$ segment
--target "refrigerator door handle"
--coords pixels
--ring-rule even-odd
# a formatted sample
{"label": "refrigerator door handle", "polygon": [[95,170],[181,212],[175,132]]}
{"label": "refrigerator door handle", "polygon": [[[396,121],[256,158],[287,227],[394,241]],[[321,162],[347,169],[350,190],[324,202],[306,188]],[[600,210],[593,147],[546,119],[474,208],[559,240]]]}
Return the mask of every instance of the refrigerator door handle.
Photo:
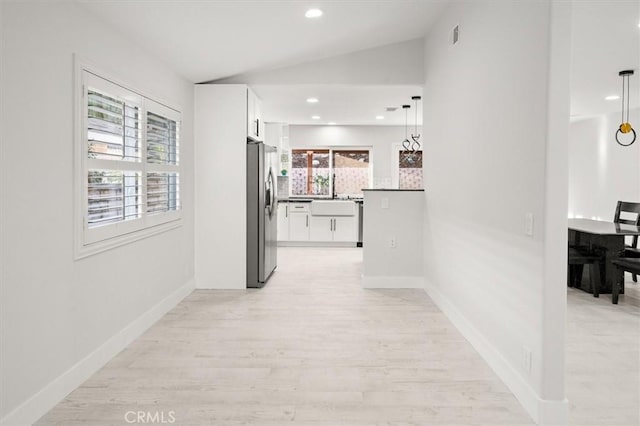
{"label": "refrigerator door handle", "polygon": [[267,181],[265,184],[265,206],[267,209],[270,219],[273,214],[274,205],[276,200],[275,197],[275,193],[273,190],[273,175],[272,170],[270,167]]}

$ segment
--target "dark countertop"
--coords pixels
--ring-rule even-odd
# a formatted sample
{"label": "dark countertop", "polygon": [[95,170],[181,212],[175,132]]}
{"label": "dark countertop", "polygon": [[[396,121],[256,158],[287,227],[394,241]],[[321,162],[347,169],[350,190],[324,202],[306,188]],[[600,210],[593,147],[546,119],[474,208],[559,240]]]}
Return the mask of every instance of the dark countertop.
{"label": "dark countertop", "polygon": [[334,201],[352,201],[358,203],[362,203],[364,199],[345,199],[339,198],[335,199],[327,198],[300,198],[292,197],[290,198],[278,198],[278,202],[286,203],[290,203],[294,202],[303,203],[311,202],[315,200]]}
{"label": "dark countertop", "polygon": [[381,188],[377,189],[363,189],[363,191],[386,191],[405,192],[422,192],[425,190],[423,189],[400,189],[384,188]]}

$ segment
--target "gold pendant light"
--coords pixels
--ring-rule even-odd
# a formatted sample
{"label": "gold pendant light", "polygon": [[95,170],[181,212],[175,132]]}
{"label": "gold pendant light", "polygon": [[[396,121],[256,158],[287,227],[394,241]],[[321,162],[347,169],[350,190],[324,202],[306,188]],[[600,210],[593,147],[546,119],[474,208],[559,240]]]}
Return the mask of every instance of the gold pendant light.
{"label": "gold pendant light", "polygon": [[[616,140],[619,145],[624,146],[630,146],[636,141],[636,133],[629,121],[630,107],[629,94],[630,96],[629,83],[629,77],[634,74],[634,70],[624,70],[619,72],[619,74],[622,78],[623,82],[622,89],[622,118],[621,123],[616,133]],[[632,134],[631,142],[621,141],[620,139],[620,135]]]}

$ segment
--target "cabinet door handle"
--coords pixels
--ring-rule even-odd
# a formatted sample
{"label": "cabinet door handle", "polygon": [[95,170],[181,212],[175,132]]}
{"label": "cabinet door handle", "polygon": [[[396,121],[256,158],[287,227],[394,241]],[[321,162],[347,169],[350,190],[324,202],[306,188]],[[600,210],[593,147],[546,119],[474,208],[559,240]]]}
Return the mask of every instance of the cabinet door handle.
{"label": "cabinet door handle", "polygon": [[333,231],[333,219],[330,219],[330,231]]}
{"label": "cabinet door handle", "polygon": [[337,224],[337,220],[335,219],[333,219],[333,231],[337,230],[336,229]]}
{"label": "cabinet door handle", "polygon": [[309,217],[310,216],[306,215],[306,227],[310,226],[309,225]]}
{"label": "cabinet door handle", "polygon": [[256,119],[256,135],[257,137],[261,136],[259,134],[259,119]]}
{"label": "cabinet door handle", "polygon": [[285,217],[288,218],[288,207],[290,206],[286,205],[285,208]]}

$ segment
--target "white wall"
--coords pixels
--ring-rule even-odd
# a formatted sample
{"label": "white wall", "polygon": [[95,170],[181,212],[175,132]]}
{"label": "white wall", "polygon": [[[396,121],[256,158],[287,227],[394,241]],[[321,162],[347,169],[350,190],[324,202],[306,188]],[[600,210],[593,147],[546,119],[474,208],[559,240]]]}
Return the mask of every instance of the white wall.
{"label": "white wall", "polygon": [[196,262],[196,284],[198,288],[216,289],[246,289],[246,205],[247,85],[214,85],[202,84],[195,87],[195,124],[196,212],[195,216],[197,231],[195,238]]}
{"label": "white wall", "polygon": [[[545,227],[549,223],[561,223],[566,202],[557,204],[557,196],[545,210],[547,182],[563,187],[562,174],[547,176],[545,171],[551,160],[562,159],[562,150],[548,158],[548,141],[562,137],[562,125],[554,122],[553,130],[549,130],[550,82],[557,82],[549,74],[550,68],[558,66],[561,79],[568,74],[568,64],[550,63],[550,49],[556,41],[550,38],[551,8],[549,2],[454,2],[426,37],[424,105],[425,150],[424,165],[426,196],[425,223],[425,277],[429,294],[472,343],[511,389],[535,420],[545,423],[551,411],[558,416],[553,420],[562,422],[566,415],[563,384],[563,327],[558,327],[554,368],[547,372],[549,354],[543,329],[547,286],[552,285],[561,305],[564,284],[561,276],[546,282]],[[556,115],[568,124],[568,81],[559,81],[556,88],[566,99]],[[534,236],[524,235],[526,213],[534,214]],[[457,24],[460,29],[460,44],[451,46],[451,30]],[[523,365],[523,354],[528,349],[532,354],[531,372]],[[565,318],[561,309],[553,319],[562,324]],[[566,238],[566,226],[558,239]],[[561,43],[568,45],[566,36]]]}
{"label": "white wall", "polygon": [[422,84],[422,79],[424,67],[424,55],[423,38],[403,42],[350,53],[329,58],[272,70],[265,70],[252,73],[243,74],[216,81],[218,83],[277,84],[354,84],[358,85],[417,84]]}
{"label": "white wall", "polygon": [[[148,312],[168,297],[172,303],[161,305],[168,308],[191,289],[193,273],[193,88],[192,84],[169,70],[165,65],[72,2],[2,2],[1,127],[1,192],[0,321],[0,417],[11,424],[33,421],[67,392],[73,389],[144,329],[139,320],[134,327],[124,330],[146,313],[144,324],[149,326],[163,311]],[[76,261],[73,252],[73,101],[73,52],[78,54],[137,89],[182,107],[183,121],[181,140],[183,227]],[[10,417],[5,417],[23,403]]]}
{"label": "white wall", "polygon": [[569,205],[568,212],[571,217],[599,218],[603,220],[612,220],[618,200],[640,202],[640,110],[634,109],[629,120],[636,128],[639,139],[629,147],[622,147],[615,142],[615,133],[620,123],[621,117],[620,113],[610,114],[572,122],[570,126],[569,153]]}
{"label": "white wall", "polygon": [[[424,288],[423,269],[423,243],[424,195],[423,191],[371,190],[364,192],[363,233],[363,278],[362,283],[364,288]],[[393,238],[396,247],[391,247],[390,242]]]}
{"label": "white wall", "polygon": [[[344,146],[353,147],[364,146],[373,148],[371,152],[371,160],[373,164],[373,174],[374,182],[392,181],[393,163],[397,159],[397,154],[394,150],[394,145],[403,142],[405,135],[405,126],[311,126],[289,125],[289,143],[292,149],[300,148]],[[418,126],[418,132],[422,134],[422,127]],[[410,126],[410,132],[414,127]]]}

